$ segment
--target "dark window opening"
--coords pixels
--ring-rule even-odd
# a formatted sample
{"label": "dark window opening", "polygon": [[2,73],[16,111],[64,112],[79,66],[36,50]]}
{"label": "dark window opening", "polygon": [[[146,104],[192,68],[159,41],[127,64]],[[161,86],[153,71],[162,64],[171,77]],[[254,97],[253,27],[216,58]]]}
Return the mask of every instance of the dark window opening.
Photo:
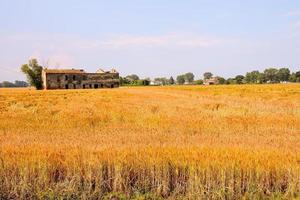
{"label": "dark window opening", "polygon": [[68,84],[66,84],[65,87],[65,89],[68,89]]}
{"label": "dark window opening", "polygon": [[98,84],[95,84],[94,87],[95,88],[97,89],[98,88]]}
{"label": "dark window opening", "polygon": [[68,76],[66,74],[65,76],[65,80],[68,80]]}
{"label": "dark window opening", "polygon": [[89,84],[89,88],[92,88],[92,84]]}
{"label": "dark window opening", "polygon": [[74,74],[73,76],[73,80],[76,80],[76,76]]}
{"label": "dark window opening", "polygon": [[73,88],[76,89],[76,85],[74,84],[73,83]]}
{"label": "dark window opening", "polygon": [[111,88],[114,88],[114,84],[111,84]]}
{"label": "dark window opening", "polygon": [[57,80],[58,83],[60,80],[58,75]]}
{"label": "dark window opening", "polygon": [[101,84],[101,88],[103,88],[103,84]]}
{"label": "dark window opening", "polygon": [[85,85],[83,83],[83,89],[85,89]]}

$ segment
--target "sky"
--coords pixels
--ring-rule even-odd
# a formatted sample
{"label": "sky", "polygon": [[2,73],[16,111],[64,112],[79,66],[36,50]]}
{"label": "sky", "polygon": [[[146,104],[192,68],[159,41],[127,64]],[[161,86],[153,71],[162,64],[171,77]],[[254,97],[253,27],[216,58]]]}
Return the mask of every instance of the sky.
{"label": "sky", "polygon": [[159,0],[42,0],[0,0],[0,81],[26,80],[25,76],[20,72],[20,66],[25,63],[31,58],[37,58],[40,64],[49,68],[81,68],[89,72],[94,72],[100,68],[107,70],[114,68],[118,70],[122,76],[135,73],[143,78],[150,77],[169,77],[188,72],[193,72],[197,78],[202,78],[202,74],[207,71],[226,78],[254,70],[262,70],[268,67],[288,67],[293,71],[300,71],[300,0],[294,0]]}

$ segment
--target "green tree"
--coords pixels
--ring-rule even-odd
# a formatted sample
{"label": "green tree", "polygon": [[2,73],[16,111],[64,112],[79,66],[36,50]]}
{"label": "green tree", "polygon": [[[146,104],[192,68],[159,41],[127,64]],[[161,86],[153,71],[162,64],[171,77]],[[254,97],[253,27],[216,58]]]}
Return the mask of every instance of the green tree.
{"label": "green tree", "polygon": [[139,76],[135,74],[132,74],[125,77],[128,81],[129,83],[130,84],[134,85],[138,84]]}
{"label": "green tree", "polygon": [[185,77],[185,81],[188,83],[192,83],[194,80],[194,74],[190,72],[189,72],[184,75]]}
{"label": "green tree", "polygon": [[219,84],[225,84],[226,80],[225,78],[218,76],[217,78],[219,82]]}
{"label": "green tree", "polygon": [[237,75],[235,78],[236,83],[238,84],[242,84],[244,80],[245,77],[242,75]]}
{"label": "green tree", "polygon": [[196,85],[203,85],[203,80],[201,79],[197,80],[195,82]]}
{"label": "green tree", "polygon": [[263,84],[261,83],[266,83],[267,81],[266,77],[264,73],[259,73],[258,78],[258,83]]}
{"label": "green tree", "polygon": [[290,76],[290,70],[287,68],[280,68],[277,73],[277,74],[279,81],[288,81]]}
{"label": "green tree", "polygon": [[296,82],[300,82],[300,71],[299,71],[295,73],[296,81]]}
{"label": "green tree", "polygon": [[225,83],[226,84],[236,84],[236,80],[233,78],[228,78]]}
{"label": "green tree", "polygon": [[28,81],[30,85],[35,87],[37,89],[42,89],[43,87],[42,77],[42,73],[43,67],[39,65],[37,60],[35,59],[30,59],[28,64],[23,64],[21,67],[21,71],[25,74],[26,74]]}
{"label": "green tree", "polygon": [[258,83],[259,81],[260,72],[256,70],[255,71],[249,72],[246,73],[245,80],[246,83]]}
{"label": "green tree", "polygon": [[163,77],[157,77],[159,78],[155,78],[154,81],[159,85],[165,85],[169,84],[169,80],[167,78]]}
{"label": "green tree", "polygon": [[210,72],[205,72],[203,75],[204,79],[209,79],[214,75]]}
{"label": "green tree", "polygon": [[172,85],[176,84],[175,83],[174,78],[171,76],[169,80],[169,84]]}
{"label": "green tree", "polygon": [[271,83],[275,83],[278,82],[278,70],[275,68],[267,68],[269,69],[265,69],[264,72],[264,73],[266,80],[267,81]]}
{"label": "green tree", "polygon": [[177,79],[177,84],[181,85],[185,83],[185,76],[183,75],[179,75],[178,77],[177,75],[176,81]]}
{"label": "green tree", "polygon": [[292,82],[296,82],[297,81],[296,74],[297,73],[292,73],[289,78],[289,81]]}

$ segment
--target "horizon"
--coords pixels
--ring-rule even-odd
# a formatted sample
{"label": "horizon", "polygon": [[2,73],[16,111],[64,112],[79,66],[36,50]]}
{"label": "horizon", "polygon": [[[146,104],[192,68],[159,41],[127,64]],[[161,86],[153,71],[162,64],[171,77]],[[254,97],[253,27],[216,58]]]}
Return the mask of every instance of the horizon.
{"label": "horizon", "polygon": [[263,2],[256,0],[245,2],[240,2],[236,0],[223,1],[191,0],[184,2],[177,0],[170,3],[166,1],[132,0],[124,2],[113,0],[108,2],[92,0],[87,2],[75,1],[67,1],[61,2],[57,0],[40,2],[36,0],[23,1],[14,0],[1,2],[0,13],[0,26],[5,28],[0,29],[0,81],[26,80],[25,75],[20,72],[21,65],[27,63],[30,58],[37,58],[40,64],[52,68],[82,68],[86,71],[94,72],[99,68],[106,70],[114,68],[123,76],[136,73],[140,78],[170,77],[189,72],[194,73],[196,79],[202,78],[203,73],[209,71],[215,75],[227,78],[255,70],[263,71],[267,67],[288,67],[293,73],[300,70],[299,56],[300,52],[300,2],[281,0],[272,1],[268,0]]}

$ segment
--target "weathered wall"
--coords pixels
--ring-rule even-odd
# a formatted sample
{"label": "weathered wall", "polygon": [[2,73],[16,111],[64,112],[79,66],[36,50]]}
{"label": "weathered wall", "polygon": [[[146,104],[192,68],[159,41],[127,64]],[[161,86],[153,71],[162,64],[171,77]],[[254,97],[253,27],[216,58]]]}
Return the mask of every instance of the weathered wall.
{"label": "weathered wall", "polygon": [[65,74],[61,73],[57,74],[53,73],[49,73],[49,74],[44,75],[44,85],[45,89],[74,89],[95,88],[112,88],[119,87],[119,74],[117,73],[95,73],[69,74]]}

